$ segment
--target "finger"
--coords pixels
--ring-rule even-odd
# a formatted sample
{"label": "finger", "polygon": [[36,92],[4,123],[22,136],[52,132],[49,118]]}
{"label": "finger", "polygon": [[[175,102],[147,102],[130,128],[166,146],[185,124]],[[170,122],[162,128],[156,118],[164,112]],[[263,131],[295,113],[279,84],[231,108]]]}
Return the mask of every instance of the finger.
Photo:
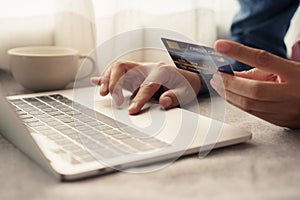
{"label": "finger", "polygon": [[225,97],[228,102],[242,109],[247,112],[251,112],[256,111],[256,112],[273,113],[273,114],[280,113],[290,113],[288,114],[299,113],[293,109],[294,107],[295,106],[288,101],[263,101],[255,99],[253,99],[230,92],[225,90],[225,93],[221,91],[221,96]]}
{"label": "finger", "polygon": [[125,65],[118,65],[113,66],[111,70],[110,79],[108,87],[108,89],[113,99],[117,106],[119,106],[123,103],[124,97],[122,91],[124,79],[124,76],[127,70]]}
{"label": "finger", "polygon": [[127,62],[122,61],[118,61],[120,62],[117,62],[111,67],[110,72],[109,82],[108,89],[111,94],[113,99],[117,106],[119,106],[123,103],[124,99],[123,93],[122,90],[124,87],[124,83],[126,78],[128,78],[128,76],[126,76],[126,73],[131,69],[135,67],[139,66],[139,64],[134,62],[130,62],[126,61]]}
{"label": "finger", "polygon": [[255,68],[253,69],[248,71],[236,72],[235,71],[235,76],[241,77],[249,79],[259,80],[264,81],[276,81],[277,77],[277,75],[264,71],[263,71],[259,69]]}
{"label": "finger", "polygon": [[101,76],[99,81],[100,87],[100,95],[102,96],[106,96],[109,92],[108,87],[110,79],[111,69],[110,67],[104,74],[102,77]]}
{"label": "finger", "polygon": [[140,86],[144,81],[150,72],[148,71],[152,71],[148,69],[150,68],[149,66],[144,64],[145,65],[140,65],[132,68],[126,71],[126,75],[125,73],[122,78],[123,79],[122,84],[123,89],[128,90],[126,91],[134,92],[139,89]]}
{"label": "finger", "polygon": [[191,86],[185,85],[179,85],[179,87],[171,89],[163,93],[160,98],[159,101],[160,104],[163,109],[169,109],[175,107],[179,105],[181,106],[185,105],[189,103],[193,100],[197,98],[197,95]]}
{"label": "finger", "polygon": [[165,92],[160,96],[159,101],[159,103],[162,108],[166,110],[177,106],[179,105],[179,102],[176,95],[175,94],[173,90],[169,90]]}
{"label": "finger", "polygon": [[109,84],[104,84],[109,81],[107,80],[103,80],[106,78],[102,77],[92,77],[90,80],[90,81],[92,84],[100,86],[100,92],[101,96],[105,96],[107,95],[109,91],[108,92],[108,88],[107,85]]}
{"label": "finger", "polygon": [[91,76],[90,81],[93,85],[101,85],[101,78],[99,77],[92,77]]}
{"label": "finger", "polygon": [[99,85],[100,87],[100,94],[101,96],[105,96],[107,95],[109,91],[108,92],[108,88],[107,85],[109,84],[103,84],[106,82],[101,80],[105,79],[102,77],[92,77],[90,80],[91,83],[95,85]]}
{"label": "finger", "polygon": [[122,88],[121,86],[116,86],[113,91],[114,92],[111,92],[112,99],[113,99],[116,106],[120,106],[122,105],[124,101],[124,97],[123,93]]}
{"label": "finger", "polygon": [[122,63],[118,62],[119,63],[114,64],[112,68],[111,69],[110,77],[109,88],[110,93],[112,93],[114,90],[116,85],[119,84],[120,84],[120,80],[124,75],[127,71],[127,67],[128,67],[126,63]]}
{"label": "finger", "polygon": [[262,50],[260,50],[245,46],[241,44],[235,42],[224,40],[218,40],[215,44],[216,51],[234,59],[249,65],[272,73],[281,75],[286,78],[291,76],[295,78],[293,74],[294,74],[295,68],[296,63],[282,58]]}
{"label": "finger", "polygon": [[152,97],[159,89],[161,85],[160,84],[152,83],[148,83],[142,85],[135,96],[132,100],[130,105],[128,109],[129,114],[134,115],[132,114],[137,114],[142,108]]}
{"label": "finger", "polygon": [[284,126],[292,128],[299,127],[300,125],[299,119],[300,113],[299,115],[298,109],[295,109],[293,102],[277,102],[263,101],[259,101],[255,100],[232,93],[228,91],[223,90],[222,92],[218,91],[228,102],[237,107],[255,116],[265,120],[269,122],[280,126]]}
{"label": "finger", "polygon": [[217,72],[213,77],[210,82],[213,88],[218,91],[219,95],[223,90],[229,91],[236,94],[253,99],[264,101],[282,101],[287,99],[287,95],[285,95],[287,91],[287,87],[286,83],[277,83],[265,81],[260,81],[248,79],[240,78],[242,77],[233,76],[223,73]]}

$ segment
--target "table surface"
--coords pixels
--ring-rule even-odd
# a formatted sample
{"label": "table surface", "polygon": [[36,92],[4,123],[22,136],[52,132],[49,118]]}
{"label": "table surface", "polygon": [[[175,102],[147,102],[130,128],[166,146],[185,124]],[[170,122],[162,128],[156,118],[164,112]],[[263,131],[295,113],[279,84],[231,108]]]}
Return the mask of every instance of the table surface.
{"label": "table surface", "polygon": [[[300,131],[275,126],[252,116],[228,104],[225,117],[227,123],[239,128],[249,130],[253,133],[253,139],[245,143],[220,149],[214,150],[205,158],[199,159],[197,155],[193,155],[179,159],[168,167],[153,172],[138,174],[132,174],[124,172],[119,172],[103,176],[96,177],[74,182],[61,182],[45,172],[39,166],[29,159],[15,147],[0,135],[0,199],[7,200],[27,199],[34,200],[73,199],[86,199],[90,200],[97,199],[171,199],[175,200],[180,199],[262,199],[299,199],[300,193]],[[15,83],[10,74],[0,71],[0,80],[10,95],[28,92],[19,85]],[[208,98],[199,99],[202,114],[209,115],[210,103]]]}

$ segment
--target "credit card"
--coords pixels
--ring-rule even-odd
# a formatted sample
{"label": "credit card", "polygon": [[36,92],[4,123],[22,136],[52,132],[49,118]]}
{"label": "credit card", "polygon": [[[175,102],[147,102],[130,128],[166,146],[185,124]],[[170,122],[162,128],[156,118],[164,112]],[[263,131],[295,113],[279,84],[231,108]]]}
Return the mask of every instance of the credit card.
{"label": "credit card", "polygon": [[215,51],[213,48],[200,45],[196,44],[188,43],[171,39],[161,38],[171,57],[173,61],[178,68],[201,74],[212,74],[219,71],[229,74],[234,75],[232,67],[224,56]]}

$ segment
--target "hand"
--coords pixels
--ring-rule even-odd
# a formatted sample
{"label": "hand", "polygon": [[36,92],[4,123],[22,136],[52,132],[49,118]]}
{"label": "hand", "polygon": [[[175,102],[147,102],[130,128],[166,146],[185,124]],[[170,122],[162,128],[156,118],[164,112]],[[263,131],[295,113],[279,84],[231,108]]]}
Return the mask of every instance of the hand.
{"label": "hand", "polygon": [[293,128],[300,128],[300,63],[281,58],[265,51],[252,48],[230,41],[220,40],[215,43],[216,51],[234,59],[247,64],[256,68],[246,72],[235,72],[235,76],[233,76],[219,72],[214,75],[211,81],[211,85],[219,94],[227,99],[230,103],[258,117],[277,125]]}
{"label": "hand", "polygon": [[175,107],[179,105],[188,103],[194,99],[201,87],[201,81],[197,74],[190,72],[178,69],[173,66],[169,66],[163,63],[151,63],[121,62],[121,61],[113,64],[104,74],[104,76],[97,78],[92,78],[91,82],[100,86],[100,95],[105,96],[110,93],[118,106],[124,102],[124,97],[122,92],[122,88],[133,93],[131,103],[128,109],[129,114],[137,114],[148,101],[163,87],[163,92],[159,98],[159,104],[163,109],[167,109]]}

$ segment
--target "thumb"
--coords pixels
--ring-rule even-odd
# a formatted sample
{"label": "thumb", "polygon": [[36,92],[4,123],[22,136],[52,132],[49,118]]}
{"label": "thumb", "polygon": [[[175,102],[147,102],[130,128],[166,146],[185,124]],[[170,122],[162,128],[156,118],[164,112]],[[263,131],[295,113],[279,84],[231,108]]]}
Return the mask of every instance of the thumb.
{"label": "thumb", "polygon": [[197,98],[197,94],[192,87],[188,87],[190,86],[185,84],[188,84],[184,82],[182,83],[173,89],[168,90],[166,91],[160,96],[159,101],[160,106],[164,109],[169,109],[175,107],[176,107],[179,105],[186,105],[186,104],[191,102],[193,99]]}
{"label": "thumb", "polygon": [[169,90],[165,92],[160,96],[159,101],[159,103],[161,107],[162,108],[166,110],[174,107],[178,106],[179,103],[177,98],[173,91],[171,90]]}
{"label": "thumb", "polygon": [[159,103],[162,108],[167,110],[168,109],[176,107],[180,104],[184,104],[188,102],[194,98],[195,98],[195,95],[192,96],[194,97],[190,97],[190,96],[191,95],[185,94],[185,92],[179,89],[173,89],[165,92],[161,95],[159,99]]}

